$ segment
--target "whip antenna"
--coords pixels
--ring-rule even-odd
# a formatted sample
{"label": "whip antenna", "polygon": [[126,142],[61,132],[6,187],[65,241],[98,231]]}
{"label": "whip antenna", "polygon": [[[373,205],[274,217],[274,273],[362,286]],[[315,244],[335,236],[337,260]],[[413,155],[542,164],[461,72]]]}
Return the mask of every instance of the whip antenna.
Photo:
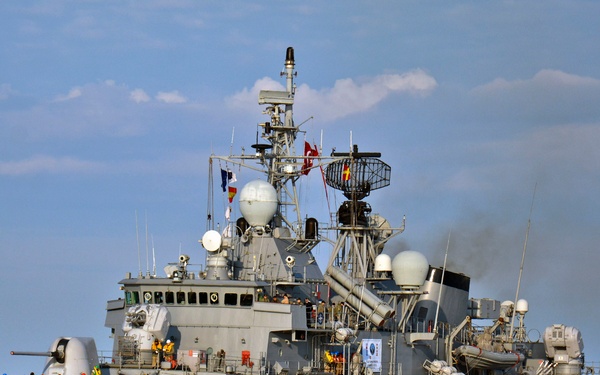
{"label": "whip antenna", "polygon": [[[531,223],[531,219],[537,187],[537,183],[536,181],[534,188],[530,209],[527,227],[524,244],[521,263],[519,273],[515,299],[515,307],[518,300],[519,293],[525,258],[527,246]],[[511,322],[510,337],[511,341],[513,337],[514,325],[514,317],[515,313],[513,311],[513,318]]]}
{"label": "whip antenna", "polygon": [[141,279],[142,274],[141,263],[140,244],[139,237],[138,215],[137,210],[135,210],[136,231],[137,248],[138,252],[138,264],[139,276]]}
{"label": "whip antenna", "polygon": [[434,323],[434,327],[433,331],[436,335],[437,333],[437,328],[438,318],[441,300],[442,291],[444,284],[444,280],[446,268],[447,258],[452,229],[449,231],[448,237],[444,260],[442,273],[439,292],[438,297],[436,312]]}

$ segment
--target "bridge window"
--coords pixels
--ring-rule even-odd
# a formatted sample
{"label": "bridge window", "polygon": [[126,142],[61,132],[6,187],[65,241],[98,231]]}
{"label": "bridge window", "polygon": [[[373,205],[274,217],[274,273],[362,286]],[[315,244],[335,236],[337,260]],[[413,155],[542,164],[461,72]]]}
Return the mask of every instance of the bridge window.
{"label": "bridge window", "polygon": [[128,305],[138,304],[139,302],[139,292],[135,291],[125,291],[125,297],[127,306]]}
{"label": "bridge window", "polygon": [[204,292],[199,292],[201,293],[198,293],[199,300],[199,304],[208,304],[208,293]]}
{"label": "bridge window", "polygon": [[251,294],[241,294],[240,297],[240,306],[252,306],[253,300],[253,295]]}
{"label": "bridge window", "polygon": [[188,304],[197,304],[197,294],[194,292],[188,292]]}
{"label": "bridge window", "polygon": [[185,292],[179,291],[176,295],[177,300],[177,304],[185,304]]}
{"label": "bridge window", "polygon": [[158,304],[162,304],[164,300],[163,299],[163,292],[156,291],[155,293],[154,291],[154,303]]}
{"label": "bridge window", "polygon": [[166,297],[166,304],[174,304],[175,300],[174,297],[174,293],[170,291],[168,291],[165,293]]}
{"label": "bridge window", "polygon": [[224,303],[226,305],[230,305],[234,306],[237,305],[237,294],[233,293],[227,293],[225,294]]}

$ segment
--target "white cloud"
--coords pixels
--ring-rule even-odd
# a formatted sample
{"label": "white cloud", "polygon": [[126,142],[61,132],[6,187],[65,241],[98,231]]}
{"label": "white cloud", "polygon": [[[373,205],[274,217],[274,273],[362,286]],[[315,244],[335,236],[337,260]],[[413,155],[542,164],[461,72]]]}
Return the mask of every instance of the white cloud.
{"label": "white cloud", "polygon": [[472,92],[480,94],[489,94],[502,91],[511,90],[521,90],[530,87],[562,87],[566,86],[577,87],[600,87],[600,80],[593,78],[574,75],[557,70],[545,69],[538,71],[531,79],[509,81],[502,78],[498,78],[487,84],[475,88]]}
{"label": "white cloud", "polygon": [[135,89],[130,92],[130,99],[135,102],[138,103],[146,102],[150,101],[150,98],[144,90],[137,88],[139,89]]}
{"label": "white cloud", "polygon": [[394,93],[407,93],[412,95],[423,96],[427,95],[437,87],[437,81],[422,70],[416,70],[403,74],[392,74],[380,75],[363,82],[356,82],[350,78],[337,80],[333,88],[316,91],[302,84],[298,90],[297,97],[302,106],[313,112],[306,112],[318,114],[319,118],[325,121],[331,121],[346,117],[350,115],[367,111],[375,107]]}
{"label": "white cloud", "polygon": [[156,95],[156,99],[163,102],[171,104],[176,104],[185,103],[189,100],[188,99],[182,95],[176,90],[175,91],[167,92],[160,92]]}
{"label": "white cloud", "polygon": [[43,173],[57,173],[90,172],[99,170],[104,168],[103,164],[81,160],[69,157],[64,157],[58,158],[50,156],[36,155],[24,160],[14,161],[0,162],[0,175],[23,175]]}
{"label": "white cloud", "polygon": [[427,95],[438,86],[435,79],[422,70],[418,69],[413,71],[399,75],[397,74],[389,74],[377,76],[374,82],[374,86],[379,86],[386,87],[391,91],[408,92],[414,95]]}
{"label": "white cloud", "polygon": [[82,89],[78,87],[75,87],[70,90],[68,94],[64,95],[61,95],[55,98],[55,101],[58,102],[66,101],[80,97],[82,94]]}
{"label": "white cloud", "polygon": [[[387,74],[374,77],[358,82],[351,78],[341,79],[335,82],[332,88],[316,90],[305,84],[300,85],[296,92],[296,101],[304,112],[313,114],[322,121],[331,121],[354,114],[370,110],[394,93],[407,93],[413,95],[423,96],[427,95],[437,87],[437,83],[435,79],[422,70],[415,70],[402,74]],[[259,90],[284,90],[284,86],[269,78],[262,78],[255,83],[251,89],[245,89],[231,97],[228,101],[232,107],[247,110],[254,110],[256,106]]]}

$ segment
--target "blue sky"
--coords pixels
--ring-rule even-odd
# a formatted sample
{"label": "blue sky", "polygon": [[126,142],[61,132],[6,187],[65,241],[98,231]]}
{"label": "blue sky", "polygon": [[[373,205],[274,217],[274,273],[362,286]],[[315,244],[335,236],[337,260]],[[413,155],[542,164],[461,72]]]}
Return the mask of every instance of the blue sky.
{"label": "blue sky", "polygon": [[[127,272],[138,273],[136,209],[143,238],[146,218],[154,241],[158,267],[177,259],[180,249],[199,263],[205,256],[198,242],[205,230],[208,155],[212,152],[223,154],[254,144],[256,124],[265,120],[257,103],[258,90],[279,87],[286,47],[295,47],[298,89],[295,110],[296,122],[305,121],[306,140],[323,144],[324,151],[348,149],[351,139],[364,151],[380,151],[392,170],[392,186],[375,192],[367,199],[375,211],[397,226],[406,214],[407,231],[385,251],[411,249],[424,252],[432,265],[441,265],[449,233],[451,269],[472,275],[472,296],[505,300],[514,298],[531,204],[533,208],[520,296],[531,304],[526,323],[533,339],[553,322],[580,328],[588,360],[600,360],[600,341],[593,313],[600,308],[600,300],[592,288],[599,283],[600,203],[596,193],[600,184],[600,3],[596,1],[419,1],[357,2],[84,1],[1,1],[0,5],[0,231],[2,315],[0,321],[0,374],[40,373],[44,360],[9,356],[9,350],[45,351],[57,336],[93,336],[100,350],[110,350],[109,330],[103,327],[106,300],[120,297],[117,283]],[[320,177],[312,172],[301,186],[310,215],[327,222]],[[327,258],[327,247],[317,249],[320,258]],[[239,173],[240,184],[252,176]]]}

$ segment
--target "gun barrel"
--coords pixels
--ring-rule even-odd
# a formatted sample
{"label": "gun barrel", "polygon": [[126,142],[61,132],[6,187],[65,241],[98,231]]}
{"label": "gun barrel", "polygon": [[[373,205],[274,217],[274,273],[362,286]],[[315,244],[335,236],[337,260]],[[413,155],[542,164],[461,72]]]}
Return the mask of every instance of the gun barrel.
{"label": "gun barrel", "polygon": [[13,355],[33,356],[37,356],[50,357],[53,355],[52,352],[25,352],[15,351],[11,351],[10,354]]}

